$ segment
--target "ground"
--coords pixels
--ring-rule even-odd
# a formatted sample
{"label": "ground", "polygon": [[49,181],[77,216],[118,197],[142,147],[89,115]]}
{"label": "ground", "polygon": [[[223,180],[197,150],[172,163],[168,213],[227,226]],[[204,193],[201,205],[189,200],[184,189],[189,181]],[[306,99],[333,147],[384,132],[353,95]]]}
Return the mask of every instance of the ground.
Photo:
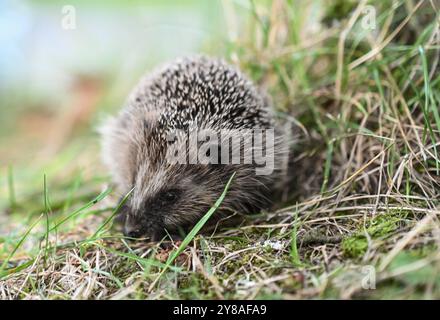
{"label": "ground", "polygon": [[[288,1],[275,1],[258,7],[252,2],[252,18],[236,39],[226,46],[224,56],[241,67],[255,82],[269,92],[281,120],[291,125],[294,134],[292,167],[293,177],[283,199],[272,210],[248,217],[238,226],[220,229],[212,233],[198,233],[165,249],[158,244],[125,240],[112,220],[117,210],[117,199],[109,178],[99,161],[99,144],[90,124],[82,124],[82,115],[74,117],[83,127],[56,153],[47,152],[43,162],[29,158],[25,164],[11,163],[3,167],[2,190],[8,197],[0,216],[0,297],[5,299],[240,299],[356,298],[363,299],[411,298],[430,299],[440,298],[440,115],[440,49],[439,8],[436,1],[333,1],[328,3],[319,24],[310,24],[307,19],[313,6],[304,4],[295,6]],[[365,16],[373,9],[374,21]]]}

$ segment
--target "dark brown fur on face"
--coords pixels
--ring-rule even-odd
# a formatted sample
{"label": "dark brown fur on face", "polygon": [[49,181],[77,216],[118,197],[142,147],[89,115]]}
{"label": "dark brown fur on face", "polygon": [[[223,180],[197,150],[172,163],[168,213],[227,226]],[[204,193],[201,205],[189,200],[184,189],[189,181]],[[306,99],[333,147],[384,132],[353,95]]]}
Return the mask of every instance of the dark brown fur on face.
{"label": "dark brown fur on face", "polygon": [[[121,210],[124,218],[124,235],[136,238],[146,236],[158,241],[167,233],[171,235],[188,232],[215,202],[224,190],[225,185],[235,171],[236,175],[226,197],[209,222],[213,223],[234,212],[253,213],[269,206],[282,176],[286,155],[278,130],[274,152],[275,170],[269,175],[256,175],[256,163],[246,164],[181,164],[168,161],[168,150],[189,150],[187,136],[179,133],[171,143],[167,137],[172,132],[187,133],[203,130],[219,133],[220,139],[212,142],[216,148],[236,133],[250,129],[273,129],[275,124],[267,101],[244,75],[221,60],[202,57],[196,57],[178,60],[151,74],[141,81],[118,116],[109,120],[101,131],[103,139],[103,160],[110,170],[114,181],[123,195],[133,189],[131,195]],[[242,153],[245,147],[241,143],[238,147]]]}

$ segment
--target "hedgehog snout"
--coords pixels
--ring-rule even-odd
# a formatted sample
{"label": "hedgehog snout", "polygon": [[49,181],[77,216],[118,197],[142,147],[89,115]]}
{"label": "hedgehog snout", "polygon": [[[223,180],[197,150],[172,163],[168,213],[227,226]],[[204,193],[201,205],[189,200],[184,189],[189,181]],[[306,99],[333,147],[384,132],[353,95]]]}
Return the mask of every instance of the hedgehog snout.
{"label": "hedgehog snout", "polygon": [[136,217],[132,215],[127,215],[124,225],[123,232],[124,236],[132,238],[137,238],[148,237],[152,240],[155,241],[157,231],[155,227],[154,227],[152,223],[148,223],[143,219]]}
{"label": "hedgehog snout", "polygon": [[135,224],[133,220],[131,217],[127,216],[124,223],[123,232],[124,236],[126,236],[132,238],[138,238],[142,236],[142,231],[140,225],[136,223]]}

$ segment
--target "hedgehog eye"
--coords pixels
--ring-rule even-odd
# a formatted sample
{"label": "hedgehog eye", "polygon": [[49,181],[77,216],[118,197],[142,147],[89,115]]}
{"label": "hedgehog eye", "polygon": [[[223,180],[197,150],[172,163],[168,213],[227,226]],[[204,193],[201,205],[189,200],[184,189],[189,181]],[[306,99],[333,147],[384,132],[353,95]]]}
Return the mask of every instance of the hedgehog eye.
{"label": "hedgehog eye", "polygon": [[169,202],[176,201],[180,193],[180,191],[176,189],[172,189],[164,192],[160,195],[160,199],[163,201]]}

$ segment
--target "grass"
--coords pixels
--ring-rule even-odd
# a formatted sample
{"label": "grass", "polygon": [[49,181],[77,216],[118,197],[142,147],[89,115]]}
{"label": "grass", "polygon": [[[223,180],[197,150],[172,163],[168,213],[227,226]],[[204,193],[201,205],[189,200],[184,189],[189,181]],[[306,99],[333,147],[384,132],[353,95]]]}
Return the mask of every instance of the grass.
{"label": "grass", "polygon": [[[97,157],[97,140],[89,129],[72,139],[58,155],[42,163],[5,165],[0,189],[5,195],[0,215],[0,296],[4,299],[196,299],[399,298],[438,299],[440,295],[440,175],[440,119],[439,115],[440,95],[440,9],[434,1],[272,1],[251,1],[229,6],[225,16],[226,21],[233,21],[237,15],[244,17],[241,24],[230,23],[236,36],[225,42],[224,56],[241,68],[270,93],[281,121],[291,125],[294,137],[292,167],[292,177],[283,200],[278,202],[273,210],[249,217],[241,225],[218,230],[212,234],[199,233],[200,228],[227,194],[227,185],[222,196],[180,246],[165,249],[156,244],[126,240],[111,222],[118,210],[116,193],[107,187],[108,180]],[[376,10],[376,28],[371,30],[362,26],[366,5]],[[365,288],[365,280],[374,281],[374,288]]]}

